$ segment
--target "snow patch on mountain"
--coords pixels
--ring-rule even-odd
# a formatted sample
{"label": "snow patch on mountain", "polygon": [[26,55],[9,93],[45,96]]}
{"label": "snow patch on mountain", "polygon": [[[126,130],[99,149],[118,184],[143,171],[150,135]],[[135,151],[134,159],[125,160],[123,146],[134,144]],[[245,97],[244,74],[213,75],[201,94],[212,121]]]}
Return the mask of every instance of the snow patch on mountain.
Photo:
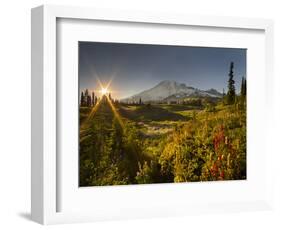
{"label": "snow patch on mountain", "polygon": [[187,85],[183,83],[179,83],[175,81],[165,80],[150,89],[144,91],[128,98],[123,99],[120,101],[125,101],[130,102],[137,101],[141,99],[143,102],[150,101],[162,101],[172,97],[178,98],[178,99],[186,97],[220,97],[223,95],[214,89],[206,90],[206,91],[195,88],[191,86],[187,86]]}

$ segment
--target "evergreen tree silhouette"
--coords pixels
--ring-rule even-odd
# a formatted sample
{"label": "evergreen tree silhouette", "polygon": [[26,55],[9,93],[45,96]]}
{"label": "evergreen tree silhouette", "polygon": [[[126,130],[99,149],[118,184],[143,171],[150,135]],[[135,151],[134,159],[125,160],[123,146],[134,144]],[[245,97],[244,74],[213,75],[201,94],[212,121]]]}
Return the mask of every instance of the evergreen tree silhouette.
{"label": "evergreen tree silhouette", "polygon": [[91,96],[89,94],[87,97],[87,101],[86,104],[87,102],[87,107],[90,107],[92,105]]}
{"label": "evergreen tree silhouette", "polygon": [[81,92],[80,105],[80,106],[84,106],[85,99],[83,91]]}
{"label": "evergreen tree silhouette", "polygon": [[92,95],[92,105],[93,107],[96,103],[95,98],[95,94],[93,90]]}
{"label": "evergreen tree silhouette", "polygon": [[246,80],[244,76],[242,77],[241,88],[241,96],[245,97],[246,95]]}
{"label": "evergreen tree silhouette", "polygon": [[232,105],[230,104],[234,104],[235,100],[235,87],[234,74],[233,70],[234,66],[234,64],[232,61],[230,64],[230,70],[228,76],[229,76],[228,85],[227,100],[227,104]]}

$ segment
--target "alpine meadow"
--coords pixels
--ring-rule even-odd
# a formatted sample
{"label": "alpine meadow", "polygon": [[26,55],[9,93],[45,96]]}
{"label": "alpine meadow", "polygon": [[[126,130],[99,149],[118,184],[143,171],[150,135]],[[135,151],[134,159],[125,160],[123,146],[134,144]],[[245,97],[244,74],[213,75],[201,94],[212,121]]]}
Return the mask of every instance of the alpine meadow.
{"label": "alpine meadow", "polygon": [[228,180],[243,180],[247,179],[246,148],[246,101],[247,96],[246,63],[246,49],[137,44],[89,42],[79,42],[79,87],[78,91],[79,109],[79,187],[94,186],[192,182]]}

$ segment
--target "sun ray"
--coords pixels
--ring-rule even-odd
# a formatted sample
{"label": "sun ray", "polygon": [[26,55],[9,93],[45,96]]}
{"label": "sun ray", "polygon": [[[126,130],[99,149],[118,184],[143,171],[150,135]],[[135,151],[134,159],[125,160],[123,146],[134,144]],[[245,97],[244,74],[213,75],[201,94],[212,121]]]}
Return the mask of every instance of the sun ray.
{"label": "sun ray", "polygon": [[111,76],[111,77],[106,86],[107,90],[109,88],[114,78],[114,76]]}
{"label": "sun ray", "polygon": [[124,126],[125,127],[121,117],[117,110],[116,109],[112,102],[106,94],[107,100],[118,122],[123,130],[124,130]]}
{"label": "sun ray", "polygon": [[[120,114],[118,112],[112,102],[109,98],[110,97],[106,96],[107,98],[107,100],[117,120],[119,124],[123,131],[125,130],[125,126]],[[137,147],[135,145],[131,145],[131,146],[133,149],[135,153],[139,152],[137,151]],[[138,154],[134,155],[136,156],[137,162],[140,162],[141,160],[140,156]]]}
{"label": "sun ray", "polygon": [[81,130],[85,129],[85,127],[88,123],[93,117],[97,111],[100,105],[100,101],[101,100],[97,101],[96,105],[91,109],[91,111],[85,120],[81,125]]}
{"label": "sun ray", "polygon": [[102,95],[103,97],[103,95],[107,95],[109,92],[107,88],[102,88],[100,91],[100,92]]}
{"label": "sun ray", "polygon": [[111,83],[113,79],[112,77],[106,85],[105,87],[97,76],[96,79],[100,88],[99,92],[100,92],[102,96],[108,94],[109,92],[109,88]]}
{"label": "sun ray", "polygon": [[98,83],[100,88],[104,88],[98,76],[96,76],[96,79]]}

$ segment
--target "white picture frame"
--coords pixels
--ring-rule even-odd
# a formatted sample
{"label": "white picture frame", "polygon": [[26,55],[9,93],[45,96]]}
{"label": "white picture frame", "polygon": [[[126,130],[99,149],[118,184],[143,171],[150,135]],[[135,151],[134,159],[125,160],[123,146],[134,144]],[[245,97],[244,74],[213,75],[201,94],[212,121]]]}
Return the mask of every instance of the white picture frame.
{"label": "white picture frame", "polygon": [[[181,215],[196,213],[255,210],[264,210],[272,207],[272,188],[273,182],[271,164],[273,154],[270,148],[270,140],[269,136],[271,115],[274,105],[272,87],[274,83],[273,70],[273,24],[272,20],[206,16],[177,15],[142,12],[118,11],[73,7],[45,5],[32,9],[32,143],[32,166],[31,211],[33,220],[42,224],[51,224],[129,218]],[[61,185],[59,174],[57,150],[57,132],[58,128],[57,111],[57,103],[59,88],[57,82],[57,42],[58,20],[61,19],[102,21],[106,23],[121,22],[127,23],[150,24],[154,26],[167,26],[171,28],[179,26],[184,29],[185,26],[205,28],[218,28],[222,30],[233,30],[237,29],[245,31],[259,31],[263,33],[264,44],[263,61],[264,71],[261,75],[259,86],[263,89],[260,97],[267,109],[263,112],[262,116],[257,116],[256,122],[263,117],[266,121],[263,130],[267,134],[265,143],[259,143],[263,148],[262,157],[265,161],[265,175],[261,182],[256,183],[256,187],[263,187],[263,191],[257,195],[254,200],[249,200],[238,197],[231,199],[222,199],[222,201],[207,199],[200,203],[196,199],[193,203],[173,201],[169,200],[165,206],[158,203],[152,203],[146,207],[133,207],[129,200],[124,207],[110,207],[110,203],[105,209],[99,208],[91,210],[87,209],[83,210],[83,206],[79,207],[79,211],[71,212],[57,209],[61,194],[58,189]],[[138,187],[143,197],[162,188],[166,188],[181,199],[183,189],[186,189],[186,184],[178,184],[174,185],[163,184],[152,187]],[[120,186],[117,191],[131,195],[136,187]],[[196,189],[203,190],[208,190],[209,184],[205,183]],[[213,189],[224,189],[224,182],[221,182]],[[98,193],[114,194],[112,190],[108,189]],[[250,132],[253,142],[255,139],[254,132]],[[255,107],[250,107],[251,113],[255,112]],[[250,98],[250,102],[255,100],[254,96]],[[241,185],[234,185],[234,191],[237,187]],[[93,190],[88,192],[93,193],[98,192]],[[194,194],[199,190],[193,190]],[[229,189],[233,189],[230,184]]]}

